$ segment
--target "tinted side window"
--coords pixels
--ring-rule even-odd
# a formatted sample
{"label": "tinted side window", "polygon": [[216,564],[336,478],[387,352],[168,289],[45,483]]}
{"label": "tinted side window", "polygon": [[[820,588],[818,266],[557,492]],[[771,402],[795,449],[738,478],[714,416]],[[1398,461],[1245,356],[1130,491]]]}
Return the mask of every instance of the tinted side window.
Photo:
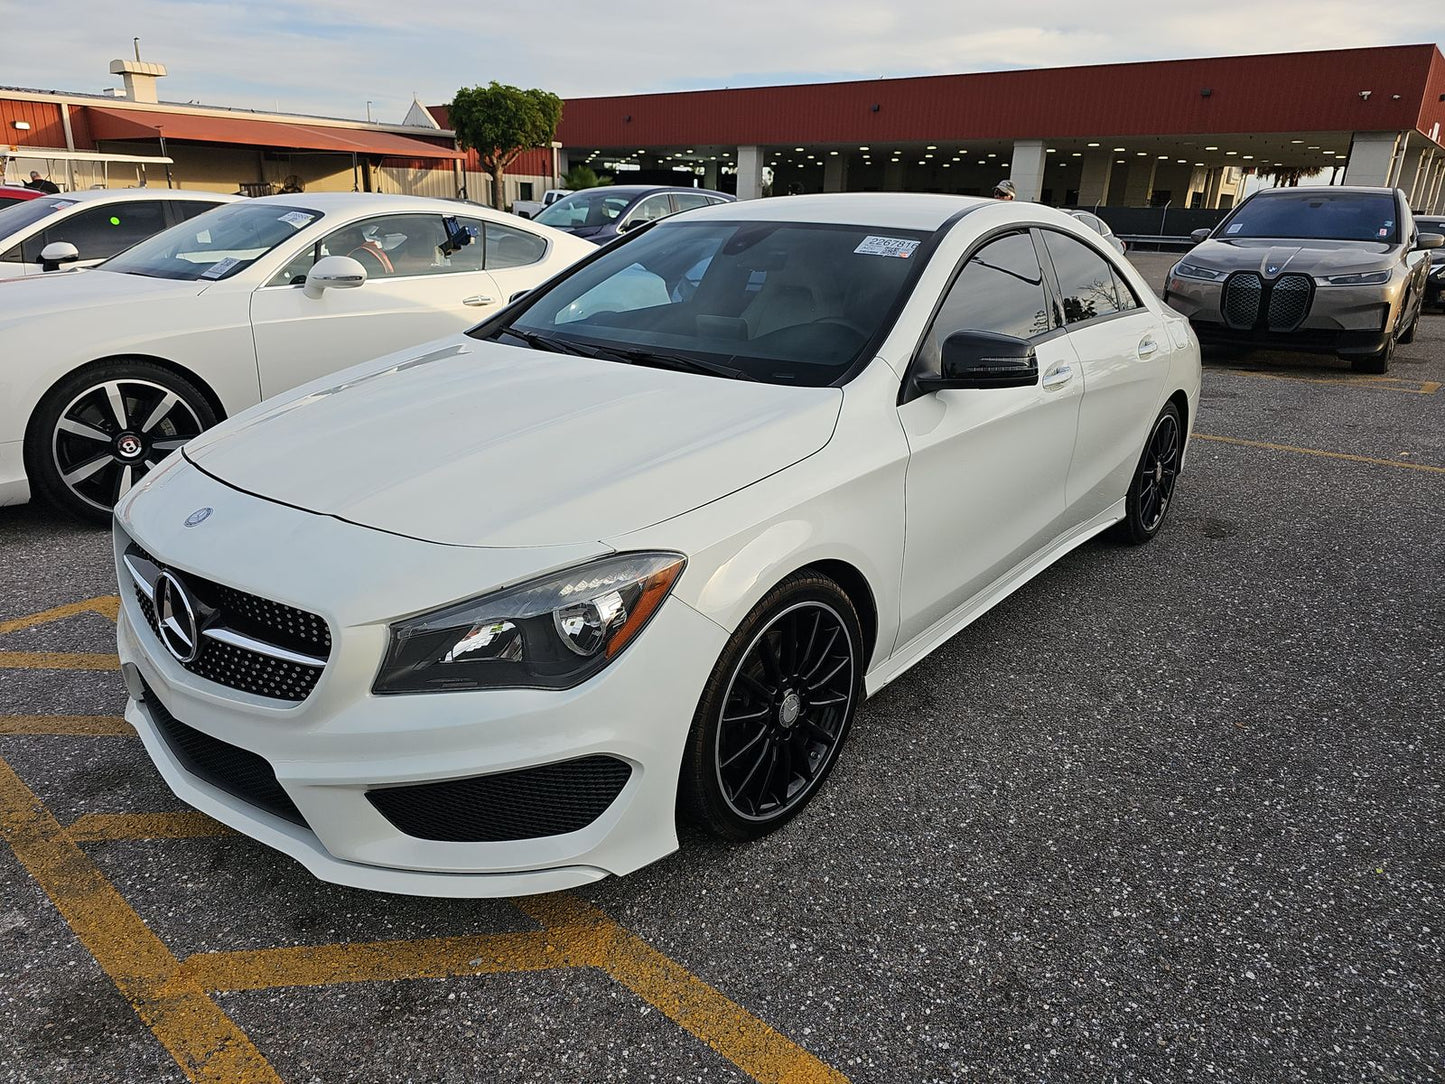
{"label": "tinted side window", "polygon": [[711,202],[708,197],[700,193],[674,193],[673,196],[678,212],[706,206]]}
{"label": "tinted side window", "polygon": [[927,335],[921,351],[925,371],[937,372],[941,343],[958,330],[984,330],[1028,339],[1047,332],[1053,327],[1036,251],[1028,233],[1012,233],[989,242],[972,256],[956,278]]}
{"label": "tinted side window", "polygon": [[489,221],[485,223],[485,267],[490,270],[520,267],[535,263],[542,259],[546,251],[546,240],[526,231]]}
{"label": "tinted side window", "polygon": [[26,244],[27,255],[33,246],[36,259],[46,245],[60,241],[70,242],[77,248],[80,260],[105,259],[163,230],[166,226],[164,204],[156,200],[135,200],[86,209],[75,214],[43,232],[37,246],[34,238]]}
{"label": "tinted side window", "polygon": [[221,205],[219,202],[214,203],[196,200],[186,200],[173,203],[173,212],[177,223],[186,221]]}
{"label": "tinted side window", "polygon": [[669,196],[666,192],[644,198],[627,216],[628,223],[637,222],[648,222],[669,216],[673,213]]}
{"label": "tinted side window", "polygon": [[1138,307],[1129,288],[1114,271],[1111,263],[1095,250],[1079,241],[1060,233],[1045,230],[1043,237],[1059,283],[1065,322],[1071,324]]}

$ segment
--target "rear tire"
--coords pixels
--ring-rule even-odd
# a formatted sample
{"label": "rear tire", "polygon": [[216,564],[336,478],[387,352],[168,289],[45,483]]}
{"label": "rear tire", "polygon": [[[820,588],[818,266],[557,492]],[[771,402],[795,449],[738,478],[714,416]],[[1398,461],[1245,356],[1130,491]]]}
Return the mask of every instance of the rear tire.
{"label": "rear tire", "polygon": [[787,577],[763,598],[729,639],[702,694],[685,747],[679,783],[679,812],[710,834],[732,842],[753,839],[777,829],[798,814],[817,793],[836,762],[862,695],[863,656],[861,626],[852,602],[832,579],[806,570]]}
{"label": "rear tire", "polygon": [[82,521],[108,525],[115,502],[171,452],[217,422],[216,413],[195,383],[164,367],[148,361],[130,360],[97,365],[71,373],[44,397],[30,420],[25,441],[26,470],[36,494],[58,509]]}
{"label": "rear tire", "polygon": [[1126,496],[1126,517],[1113,527],[1113,535],[1118,541],[1132,545],[1141,545],[1152,540],[1161,528],[1168,510],[1182,462],[1184,436],[1179,408],[1170,401],[1163,408],[1151,429]]}

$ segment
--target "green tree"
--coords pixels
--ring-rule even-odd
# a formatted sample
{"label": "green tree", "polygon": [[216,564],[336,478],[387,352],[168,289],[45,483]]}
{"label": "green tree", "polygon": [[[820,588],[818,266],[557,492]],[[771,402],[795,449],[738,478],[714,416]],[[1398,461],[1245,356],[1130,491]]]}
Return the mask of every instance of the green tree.
{"label": "green tree", "polygon": [[600,175],[588,166],[584,164],[579,164],[570,168],[562,179],[562,186],[571,191],[580,191],[592,188],[610,185],[614,183],[614,177],[607,175]]}
{"label": "green tree", "polygon": [[504,171],[523,151],[548,145],[553,141],[561,116],[563,101],[555,94],[535,88],[526,90],[492,81],[488,87],[459,88],[449,106],[450,123],[462,148],[477,151],[483,169],[492,176],[492,203],[498,209],[505,209]]}
{"label": "green tree", "polygon": [[1316,176],[1322,172],[1322,167],[1314,166],[1286,166],[1281,164],[1272,166],[1257,168],[1256,173],[1262,179],[1274,178],[1276,187],[1297,187],[1302,179]]}

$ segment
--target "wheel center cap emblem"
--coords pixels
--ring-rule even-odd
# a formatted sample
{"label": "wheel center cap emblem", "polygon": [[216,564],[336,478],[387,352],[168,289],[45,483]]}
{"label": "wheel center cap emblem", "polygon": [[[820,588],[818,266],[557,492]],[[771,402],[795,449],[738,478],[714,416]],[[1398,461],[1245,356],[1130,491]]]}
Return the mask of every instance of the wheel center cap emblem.
{"label": "wheel center cap emblem", "polygon": [[140,438],[134,434],[126,432],[120,435],[116,442],[116,450],[118,455],[127,459],[136,459],[144,452],[144,444]]}
{"label": "wheel center cap emblem", "polygon": [[796,723],[801,713],[801,700],[796,692],[789,692],[783,699],[779,708],[779,723],[787,729]]}
{"label": "wheel center cap emblem", "polygon": [[199,651],[199,629],[193,605],[184,584],[169,571],[162,571],[156,581],[154,591],[154,601],[159,637],[169,652],[181,663],[193,662]]}

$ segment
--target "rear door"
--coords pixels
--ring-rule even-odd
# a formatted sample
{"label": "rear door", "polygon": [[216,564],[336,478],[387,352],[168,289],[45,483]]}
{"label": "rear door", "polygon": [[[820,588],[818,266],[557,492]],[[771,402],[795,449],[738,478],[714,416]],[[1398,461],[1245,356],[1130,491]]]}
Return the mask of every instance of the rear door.
{"label": "rear door", "polygon": [[1076,445],[1066,487],[1071,520],[1080,523],[1096,516],[1125,495],[1163,389],[1173,346],[1159,317],[1143,303],[1115,262],[1116,257],[1091,244],[1057,230],[1039,229],[1039,234],[1060,305],[1067,339],[1082,374],[1083,392]]}

